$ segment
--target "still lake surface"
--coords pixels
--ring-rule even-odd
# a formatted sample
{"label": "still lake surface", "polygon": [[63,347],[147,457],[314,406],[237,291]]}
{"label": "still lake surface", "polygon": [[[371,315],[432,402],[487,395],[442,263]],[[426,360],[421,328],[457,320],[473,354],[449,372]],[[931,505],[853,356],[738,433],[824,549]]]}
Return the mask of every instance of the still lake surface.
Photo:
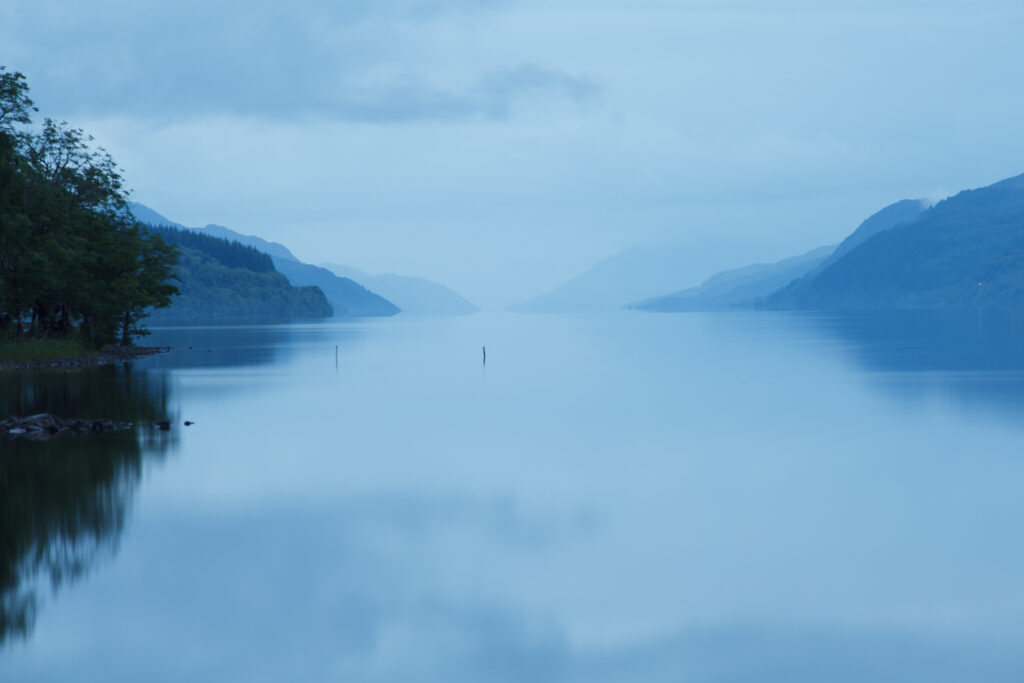
{"label": "still lake surface", "polygon": [[141,421],[170,418],[173,428],[56,439],[48,443],[0,442],[4,455],[3,629],[0,639],[0,681],[372,681],[814,681],[1021,681],[1024,671],[1024,320],[995,314],[834,316],[751,313],[662,315],[624,312],[576,317],[503,314],[157,330],[147,342],[176,350],[123,368],[0,375],[4,414],[49,410],[67,415]]}

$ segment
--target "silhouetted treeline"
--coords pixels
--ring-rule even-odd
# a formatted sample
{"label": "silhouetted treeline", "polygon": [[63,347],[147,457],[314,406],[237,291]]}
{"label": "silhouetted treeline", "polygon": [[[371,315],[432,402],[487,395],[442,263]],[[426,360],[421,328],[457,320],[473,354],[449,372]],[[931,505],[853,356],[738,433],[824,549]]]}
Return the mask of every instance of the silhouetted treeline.
{"label": "silhouetted treeline", "polygon": [[23,75],[0,69],[0,335],[9,338],[79,337],[94,347],[116,342],[128,345],[134,335],[146,333],[139,323],[148,309],[169,305],[176,288],[169,282],[177,253],[157,235],[143,232],[128,211],[121,174],[107,152],[90,148],[91,138],[65,123],[46,118],[38,131],[29,128],[34,107]]}
{"label": "silhouetted treeline", "polygon": [[159,235],[166,243],[201,251],[218,260],[221,264],[230,268],[244,268],[259,273],[275,271],[271,257],[267,254],[237,241],[230,241],[191,230],[183,230],[169,226],[154,226],[146,225],[146,231]]}

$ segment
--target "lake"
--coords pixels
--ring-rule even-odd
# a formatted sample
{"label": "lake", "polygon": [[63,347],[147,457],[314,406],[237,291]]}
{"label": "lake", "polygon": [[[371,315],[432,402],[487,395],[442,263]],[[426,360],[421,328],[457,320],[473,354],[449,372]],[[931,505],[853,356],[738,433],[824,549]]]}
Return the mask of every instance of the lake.
{"label": "lake", "polygon": [[246,681],[716,681],[1024,681],[1024,334],[1022,317],[974,312],[960,314],[812,315],[757,313],[532,316],[492,313],[456,318],[413,318],[155,330],[147,344],[172,345],[174,351],[124,367],[0,375],[0,401],[6,414],[48,410],[70,416],[173,422],[170,431],[148,428],[40,442],[3,441],[0,681]]}

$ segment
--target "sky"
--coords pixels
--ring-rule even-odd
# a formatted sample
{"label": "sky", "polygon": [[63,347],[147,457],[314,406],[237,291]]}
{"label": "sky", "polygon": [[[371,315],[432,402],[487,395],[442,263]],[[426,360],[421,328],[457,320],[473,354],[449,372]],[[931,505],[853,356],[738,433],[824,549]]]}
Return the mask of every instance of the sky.
{"label": "sky", "polygon": [[1023,173],[1024,5],[1017,0],[760,0],[374,0],[273,2],[5,0],[0,6],[0,65],[25,73],[40,115],[66,120],[92,134],[123,168],[134,200],[190,227],[214,223],[283,243],[304,261],[344,263],[372,273],[392,272],[435,278],[486,308],[508,305],[552,288],[609,255],[632,246],[727,244],[708,257],[708,271],[782,258],[840,240],[873,212],[901,198],[937,198]]}

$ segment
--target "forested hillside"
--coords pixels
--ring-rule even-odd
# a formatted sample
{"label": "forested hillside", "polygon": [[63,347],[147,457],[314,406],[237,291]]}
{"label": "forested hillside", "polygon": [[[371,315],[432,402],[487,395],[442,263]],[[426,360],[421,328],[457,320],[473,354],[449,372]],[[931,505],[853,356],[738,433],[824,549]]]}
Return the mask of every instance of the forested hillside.
{"label": "forested hillside", "polygon": [[1024,178],[1023,174],[980,189],[964,191],[937,204],[911,221],[874,235],[814,276],[797,282],[769,297],[764,304],[768,307],[831,310],[932,308],[956,309],[982,307],[987,308],[1024,308]]}
{"label": "forested hillside", "polygon": [[154,322],[197,320],[254,319],[279,320],[332,316],[333,311],[323,292],[318,287],[293,287],[284,276],[275,270],[270,256],[252,247],[191,231],[159,226],[147,226],[147,231],[158,235],[181,251],[175,273],[179,280],[179,293],[171,307],[153,314]]}
{"label": "forested hillside", "polygon": [[220,225],[209,224],[202,228],[187,228],[168,219],[147,206],[132,202],[128,205],[138,220],[153,226],[176,227],[198,235],[217,237],[238,244],[254,248],[258,252],[269,255],[275,269],[287,278],[290,283],[296,286],[313,286],[321,288],[337,316],[391,316],[401,311],[391,302],[352,279],[338,276],[326,269],[301,262],[282,244],[265,240],[257,236],[240,233]]}

